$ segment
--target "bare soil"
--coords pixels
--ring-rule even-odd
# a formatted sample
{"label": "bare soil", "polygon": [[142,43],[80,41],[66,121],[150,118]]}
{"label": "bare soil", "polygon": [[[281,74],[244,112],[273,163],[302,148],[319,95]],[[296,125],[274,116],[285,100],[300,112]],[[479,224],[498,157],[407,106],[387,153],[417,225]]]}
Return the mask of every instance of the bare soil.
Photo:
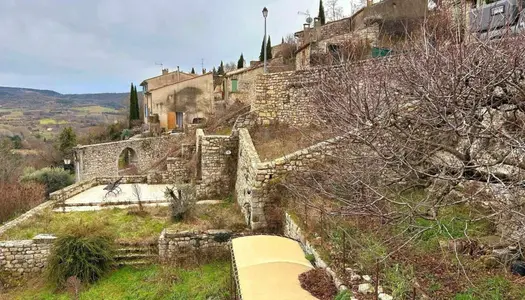
{"label": "bare soil", "polygon": [[306,290],[319,299],[324,300],[331,300],[337,295],[337,290],[331,278],[324,269],[313,269],[309,271],[301,274],[300,273],[299,278],[302,288]]}

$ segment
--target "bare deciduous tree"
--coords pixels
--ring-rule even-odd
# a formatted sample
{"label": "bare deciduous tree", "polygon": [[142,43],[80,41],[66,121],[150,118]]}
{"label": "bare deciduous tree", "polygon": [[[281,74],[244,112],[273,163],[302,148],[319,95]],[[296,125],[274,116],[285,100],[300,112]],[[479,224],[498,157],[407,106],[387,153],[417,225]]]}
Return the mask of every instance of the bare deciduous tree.
{"label": "bare deciduous tree", "polygon": [[[435,226],[440,226],[441,214],[445,208],[468,206],[471,216],[465,223],[465,237],[469,238],[467,228],[477,221],[485,219],[506,227],[502,234],[508,239],[519,243],[525,236],[525,232],[518,230],[525,225],[524,193],[525,165],[525,79],[524,75],[525,65],[525,38],[508,36],[496,41],[474,41],[456,44],[445,35],[437,35],[437,28],[425,26],[420,38],[408,40],[400,54],[387,58],[343,65],[330,69],[330,74],[315,87],[307,87],[322,122],[337,135],[345,137],[344,146],[329,165],[320,166],[310,172],[310,176],[297,176],[286,185],[298,197],[314,204],[312,198],[331,199],[321,205],[332,215],[374,218],[383,223],[405,224],[406,230],[416,236]],[[418,226],[414,220],[435,221],[437,225]],[[417,199],[406,191],[425,190]]]}
{"label": "bare deciduous tree", "polygon": [[342,7],[340,5],[338,0],[328,0],[326,3],[326,12],[327,20],[330,21],[335,21],[343,18],[344,16],[344,11]]}

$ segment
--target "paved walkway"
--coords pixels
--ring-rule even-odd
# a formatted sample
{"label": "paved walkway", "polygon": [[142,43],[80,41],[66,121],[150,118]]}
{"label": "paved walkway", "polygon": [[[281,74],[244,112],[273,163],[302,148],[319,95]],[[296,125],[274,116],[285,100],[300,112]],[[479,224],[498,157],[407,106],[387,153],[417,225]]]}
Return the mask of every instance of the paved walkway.
{"label": "paved walkway", "polygon": [[[133,184],[123,184],[119,186],[121,192],[116,195],[112,193],[105,197],[107,191],[104,190],[105,185],[96,186],[70,198],[65,201],[65,207],[66,211],[86,211],[99,210],[105,208],[113,208],[115,207],[124,208],[138,204],[138,199],[134,192]],[[165,206],[169,203],[165,198],[164,193],[167,187],[172,187],[172,185],[162,184],[155,185],[143,184],[137,184],[138,190],[140,195],[140,199],[144,205],[151,206],[161,205]],[[54,210],[57,211],[64,211],[63,207]]]}

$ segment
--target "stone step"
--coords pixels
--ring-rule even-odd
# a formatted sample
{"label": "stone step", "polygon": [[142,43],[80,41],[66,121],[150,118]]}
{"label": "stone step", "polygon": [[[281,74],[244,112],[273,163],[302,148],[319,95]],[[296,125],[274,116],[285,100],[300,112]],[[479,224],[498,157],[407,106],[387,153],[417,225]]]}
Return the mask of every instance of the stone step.
{"label": "stone step", "polygon": [[120,261],[115,264],[119,266],[119,267],[126,266],[138,266],[136,267],[151,265],[152,263],[152,261],[146,260],[137,260],[135,261]]}
{"label": "stone step", "polygon": [[118,254],[115,256],[115,260],[120,261],[131,261],[138,260],[153,259],[159,256],[156,254],[136,253],[129,253],[127,254]]}
{"label": "stone step", "polygon": [[158,252],[157,246],[155,244],[153,247],[153,245],[149,247],[132,247],[134,246],[123,248],[117,249],[116,252],[117,254],[136,253],[154,253]]}

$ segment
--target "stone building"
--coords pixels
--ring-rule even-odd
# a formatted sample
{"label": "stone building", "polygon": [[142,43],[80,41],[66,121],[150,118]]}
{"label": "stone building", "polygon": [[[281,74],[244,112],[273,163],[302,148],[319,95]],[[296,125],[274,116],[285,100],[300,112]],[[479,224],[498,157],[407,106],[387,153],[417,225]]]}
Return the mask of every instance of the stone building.
{"label": "stone building", "polygon": [[252,100],[255,96],[255,82],[257,75],[262,74],[264,70],[262,64],[258,64],[257,66],[244,68],[232,71],[225,74],[223,83],[224,99],[229,103],[237,101],[247,104],[251,104]]}
{"label": "stone building", "polygon": [[296,70],[306,69],[312,66],[327,64],[325,57],[331,57],[331,63],[344,61],[348,59],[344,54],[345,43],[361,41],[371,47],[383,47],[384,37],[406,34],[406,30],[412,30],[412,25],[426,16],[428,8],[427,0],[386,0],[375,4],[371,3],[355,13],[350,17],[335,21],[322,25],[316,17],[312,28],[310,24],[304,24],[303,30],[295,33],[298,44],[298,48],[296,52]]}
{"label": "stone building", "polygon": [[213,85],[213,73],[199,75],[182,76],[186,78],[184,79],[163,85],[158,85],[152,88],[149,82],[146,85],[145,99],[147,99],[146,104],[146,109],[148,116],[157,115],[161,128],[167,131],[175,129],[181,130],[189,124],[195,124],[202,123],[214,110]]}
{"label": "stone building", "polygon": [[160,88],[168,86],[180,81],[186,80],[197,76],[198,75],[182,72],[179,70],[170,73],[168,68],[162,70],[162,74],[145,80],[140,84],[142,86],[144,97],[143,102],[143,106],[144,122],[148,123],[147,117],[151,115],[149,109],[154,98],[156,99],[158,97],[154,91]]}

